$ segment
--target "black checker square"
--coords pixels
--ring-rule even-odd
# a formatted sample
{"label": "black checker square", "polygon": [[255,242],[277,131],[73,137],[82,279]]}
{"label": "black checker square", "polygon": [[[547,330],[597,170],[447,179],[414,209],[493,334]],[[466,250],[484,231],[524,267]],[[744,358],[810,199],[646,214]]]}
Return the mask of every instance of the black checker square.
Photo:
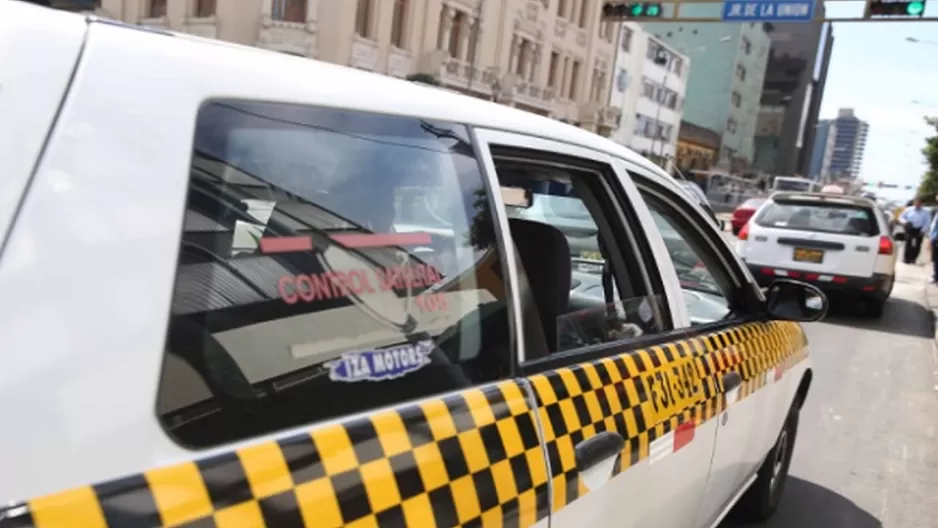
{"label": "black checker square", "polygon": [[[494,464],[507,458],[507,452],[499,429],[497,423],[493,423],[484,426],[479,429],[479,433],[489,459],[490,463]],[[522,432],[522,440],[524,440],[524,435]],[[529,418],[528,422],[532,422]]]}
{"label": "black checker square", "polygon": [[162,521],[147,481],[143,475],[134,475],[117,480],[96,485],[93,487],[108,526],[127,526],[137,523],[158,525]]}
{"label": "black checker square", "polygon": [[466,457],[463,451],[458,437],[449,437],[438,442],[438,446],[450,481],[454,481],[469,474],[469,470]]}
{"label": "black checker square", "polygon": [[275,526],[279,528],[304,528],[305,524],[298,504],[296,495],[294,489],[292,489],[258,500],[260,510],[266,526]]}
{"label": "black checker square", "polygon": [[390,457],[389,462],[394,475],[397,487],[403,501],[424,493],[426,489],[415,458],[412,452],[407,451]]}
{"label": "black checker square", "polygon": [[380,459],[385,458],[384,450],[378,438],[378,434],[370,418],[366,417],[362,417],[350,422],[345,427],[357,457],[360,465]]}
{"label": "black checker square", "polygon": [[450,527],[457,526],[459,522],[458,516],[452,491],[450,486],[446,485],[429,492],[429,497],[433,512],[436,527]]}
{"label": "black checker square", "polygon": [[253,499],[253,495],[242,464],[236,452],[230,452],[196,462],[215,510],[220,510]]}
{"label": "black checker square", "polygon": [[475,422],[465,398],[462,394],[455,394],[445,397],[443,401],[447,408],[455,426],[457,434],[477,428]]}
{"label": "black checker square", "polygon": [[311,436],[307,432],[282,439],[278,443],[292,477],[295,486],[306,482],[325,477],[326,473],[318,450],[314,444]]}
{"label": "black checker square", "polygon": [[363,482],[360,472],[357,468],[331,476],[330,478],[344,522],[349,523],[372,513],[371,507],[366,488]]}
{"label": "black checker square", "polygon": [[535,448],[540,445],[540,440],[538,432],[534,423],[533,417],[529,414],[522,415],[519,415],[512,418],[517,429],[522,442],[522,445],[525,450]]}

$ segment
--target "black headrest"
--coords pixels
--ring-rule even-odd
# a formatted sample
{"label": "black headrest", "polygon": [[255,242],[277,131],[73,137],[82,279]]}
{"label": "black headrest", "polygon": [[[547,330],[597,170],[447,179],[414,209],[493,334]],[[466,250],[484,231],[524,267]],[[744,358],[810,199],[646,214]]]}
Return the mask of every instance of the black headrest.
{"label": "black headrest", "polygon": [[536,303],[548,346],[554,352],[557,346],[557,317],[565,313],[568,309],[571,281],[571,257],[568,241],[560,230],[547,224],[521,219],[509,219],[510,231],[524,268]]}

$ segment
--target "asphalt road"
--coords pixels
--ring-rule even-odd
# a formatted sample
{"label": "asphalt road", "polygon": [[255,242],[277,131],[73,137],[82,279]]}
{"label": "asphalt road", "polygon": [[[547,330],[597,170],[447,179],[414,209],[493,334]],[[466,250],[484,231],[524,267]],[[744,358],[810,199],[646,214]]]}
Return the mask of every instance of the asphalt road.
{"label": "asphalt road", "polygon": [[[762,526],[779,528],[925,528],[938,526],[938,364],[931,313],[924,306],[925,267],[897,265],[897,283],[882,319],[874,322],[856,313],[858,306],[835,306],[823,322],[805,325],[815,372],[813,387],[801,413],[799,433],[786,491],[775,517]],[[719,528],[741,528],[750,526],[730,516]]]}

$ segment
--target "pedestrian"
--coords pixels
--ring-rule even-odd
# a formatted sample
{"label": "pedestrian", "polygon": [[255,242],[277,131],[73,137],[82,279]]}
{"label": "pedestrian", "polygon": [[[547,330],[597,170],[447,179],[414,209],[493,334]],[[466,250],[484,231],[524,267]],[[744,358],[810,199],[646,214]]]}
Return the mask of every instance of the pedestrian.
{"label": "pedestrian", "polygon": [[930,213],[922,207],[923,201],[919,198],[915,198],[911,207],[902,212],[899,220],[905,229],[905,237],[904,260],[905,264],[914,264],[919,256],[924,231],[929,226],[931,219]]}
{"label": "pedestrian", "polygon": [[[932,284],[938,284],[938,211],[932,217],[929,229],[929,239],[931,248],[932,272]],[[936,202],[938,204],[938,195],[935,196]]]}

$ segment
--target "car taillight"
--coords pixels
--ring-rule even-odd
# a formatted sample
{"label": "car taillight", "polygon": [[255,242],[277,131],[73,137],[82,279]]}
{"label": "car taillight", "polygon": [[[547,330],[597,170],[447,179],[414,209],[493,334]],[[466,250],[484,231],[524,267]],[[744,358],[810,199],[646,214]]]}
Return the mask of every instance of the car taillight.
{"label": "car taillight", "polygon": [[745,241],[748,237],[749,225],[747,222],[741,229],[738,234],[738,240]]}
{"label": "car taillight", "polygon": [[893,243],[891,239],[887,236],[881,236],[879,242],[879,248],[878,253],[881,255],[892,255],[894,250]]}

